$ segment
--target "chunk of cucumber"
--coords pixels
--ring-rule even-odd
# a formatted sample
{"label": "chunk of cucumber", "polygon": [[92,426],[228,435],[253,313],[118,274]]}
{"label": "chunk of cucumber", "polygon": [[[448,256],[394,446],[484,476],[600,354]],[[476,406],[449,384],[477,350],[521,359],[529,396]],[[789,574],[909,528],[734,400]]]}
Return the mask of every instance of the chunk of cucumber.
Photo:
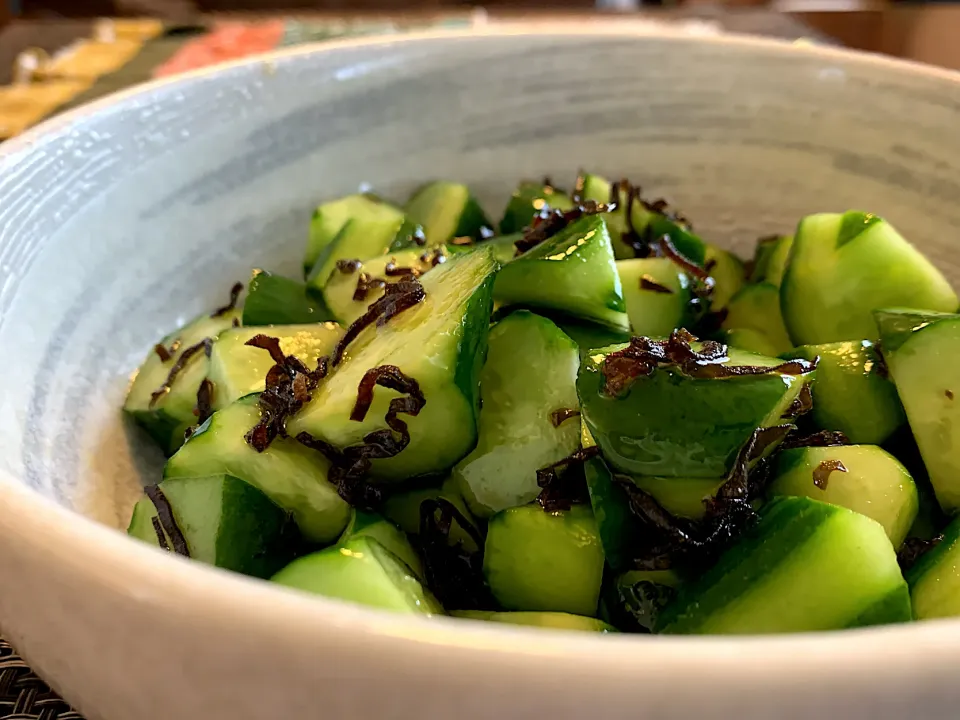
{"label": "chunk of cucumber", "polygon": [[[208,371],[209,362],[206,353],[195,346],[205,340],[212,340],[239,320],[240,310],[233,310],[217,316],[204,315],[164,338],[160,343],[168,352],[169,356],[165,361],[156,350],[151,350],[137,372],[129,390],[123,409],[134,421],[145,429],[167,454],[172,454],[183,444],[185,431],[197,422],[196,414],[197,392]],[[181,371],[176,376],[168,391],[162,394],[153,403],[152,395],[164,386],[173,367],[179,363],[184,352],[192,348],[192,354]]]}
{"label": "chunk of cucumber", "polygon": [[396,612],[430,615],[443,614],[441,606],[413,575],[407,565],[370,536],[353,538],[344,545],[329,548],[298,559],[283,569],[271,579],[275,583],[307,592]]}
{"label": "chunk of cucumber", "polygon": [[730,300],[745,284],[745,268],[742,260],[733,253],[724,250],[713,245],[707,245],[705,252],[705,268],[714,281],[714,286],[711,298],[711,307],[715,312],[727,306]]}
{"label": "chunk of cucumber", "polygon": [[874,310],[899,306],[953,313],[958,307],[957,295],[940,272],[887,222],[873,215],[852,211],[842,214],[818,214],[805,217],[798,226],[790,259],[781,288],[781,307],[786,326],[795,344],[820,344],[874,337],[875,329],[872,314]]}
{"label": "chunk of cucumber", "polygon": [[793,244],[793,235],[766,238],[758,242],[750,276],[750,283],[768,283],[777,287],[781,285],[783,277]]}
{"label": "chunk of cucumber", "polygon": [[557,612],[501,612],[479,611],[456,611],[451,614],[460,618],[502,623],[550,629],[608,633],[618,631],[614,627],[603,621],[595,618]]}
{"label": "chunk of cucumber", "polygon": [[595,520],[589,506],[575,505],[567,512],[546,513],[537,504],[509,509],[493,517],[489,523],[484,555],[484,575],[495,598],[506,610],[563,612],[595,618],[603,570],[604,558]]}
{"label": "chunk of cucumber", "polygon": [[[956,451],[960,444],[960,368],[956,361],[960,348],[960,316],[930,315],[922,319],[915,313],[888,312],[878,316],[883,353],[940,505],[948,514],[960,510],[960,458]],[[905,325],[914,328],[908,334],[904,329]]]}
{"label": "chunk of cucumber", "polygon": [[[159,484],[159,488],[169,505],[192,559],[225,569],[261,578],[268,578],[293,559],[297,548],[297,535],[288,515],[252,485],[228,475],[216,475],[202,478],[168,479]],[[130,535],[155,546],[174,547],[174,542],[161,527],[158,532],[158,510],[150,499],[144,495],[135,506],[128,530]]]}
{"label": "chunk of cucumber", "polygon": [[661,612],[657,626],[662,633],[754,634],[827,630],[906,621],[911,618],[909,594],[898,565],[896,555],[883,528],[870,518],[847,509],[804,498],[777,498],[762,509],[760,522],[746,533],[704,575],[680,587],[678,597]]}
{"label": "chunk of cucumber", "polygon": [[477,447],[455,467],[453,474],[468,505],[476,516],[488,517],[502,510],[531,502],[541,490],[537,483],[537,471],[569,456],[579,448],[581,427],[576,416],[556,426],[552,414],[556,411],[579,411],[576,382],[580,351],[575,343],[550,321],[527,311],[517,311],[498,323],[490,332],[488,357],[480,376],[482,406]]}
{"label": "chunk of cucumber", "polygon": [[852,445],[833,447],[810,447],[784,450],[778,454],[773,481],[768,490],[771,496],[801,496],[841,506],[870,517],[882,525],[895,548],[900,546],[917,516],[919,504],[917,487],[911,475],[899,461],[881,448],[871,445]]}
{"label": "chunk of cucumber", "polygon": [[602,217],[595,215],[581,218],[556,235],[530,250],[503,268],[496,279],[495,299],[504,306],[520,306],[563,313],[586,320],[604,324],[617,329],[627,330],[629,325],[620,282],[607,229]]}
{"label": "chunk of cucumber", "polygon": [[399,281],[402,277],[398,275],[387,275],[386,269],[389,264],[397,268],[411,268],[419,275],[433,267],[423,249],[411,249],[377,256],[363,261],[358,267],[348,272],[335,271],[329,278],[322,291],[323,298],[333,317],[346,328],[367,310],[369,306],[384,294],[383,288],[373,287],[364,293],[362,299],[354,299],[363,273],[370,278],[378,278],[391,283]]}
{"label": "chunk of cucumber", "polygon": [[779,292],[777,286],[767,283],[745,285],[727,304],[727,314],[722,324],[723,328],[729,330],[740,328],[752,329],[762,334],[776,350],[778,355],[789,351],[793,346],[780,313]]}
{"label": "chunk of cucumber", "polygon": [[531,224],[532,219],[540,214],[553,210],[565,211],[574,207],[573,202],[570,197],[550,186],[531,182],[522,182],[514,193],[509,201],[499,225],[500,232],[505,235],[519,232]]}
{"label": "chunk of cucumber", "polygon": [[319,205],[314,212],[311,222],[306,251],[304,257],[303,267],[304,277],[308,276],[325,248],[330,244],[343,227],[351,218],[363,215],[369,207],[380,203],[379,199],[371,195],[363,194],[355,194]]}
{"label": "chunk of cucumber", "polygon": [[772,342],[763,332],[750,328],[732,328],[721,332],[722,341],[732,347],[753,353],[772,357],[778,355],[779,347]]}
{"label": "chunk of cucumber", "polygon": [[[728,473],[737,454],[756,429],[777,424],[811,374],[791,375],[775,373],[714,379],[690,378],[671,368],[659,368],[648,376],[637,378],[621,396],[611,397],[604,392],[603,364],[607,355],[625,347],[621,345],[594,350],[582,363],[578,377],[578,388],[584,420],[608,462],[616,469],[630,474],[674,477],[722,478]],[[781,360],[730,349],[725,364],[775,367]]]}
{"label": "chunk of cucumber", "polygon": [[726,481],[726,477],[662,477],[647,475],[630,475],[630,480],[638,487],[654,497],[663,508],[673,515],[694,520],[702,519],[706,510],[705,500],[715,497],[721,485]]}
{"label": "chunk of cucumber", "polygon": [[441,245],[456,237],[482,238],[484,229],[489,228],[490,224],[479,204],[466,185],[442,181],[436,181],[425,185],[418,189],[408,201],[405,210],[409,218],[422,227],[428,245],[433,246]]}
{"label": "chunk of cucumber", "polygon": [[166,463],[163,479],[204,477],[220,474],[228,474],[250,483],[287,512],[291,513],[305,538],[316,543],[330,543],[340,535],[350,518],[350,507],[341,499],[333,485],[327,481],[329,464],[325,458],[292,439],[278,438],[261,454],[246,443],[244,436],[259,420],[258,396],[249,396],[217,412],[193,434],[187,443]]}
{"label": "chunk of cucumber", "polygon": [[646,258],[642,259],[621,260],[616,263],[631,330],[634,335],[651,337],[668,336],[675,328],[692,327],[693,318],[691,302],[692,298],[690,278],[669,258]]}
{"label": "chunk of cucumber", "polygon": [[[640,544],[645,535],[645,529],[641,522],[631,511],[626,493],[614,480],[611,471],[601,457],[593,457],[584,464],[584,472],[591,503],[606,561],[614,571],[618,572],[629,568],[635,557],[636,549]],[[586,448],[591,443],[583,443]]]}
{"label": "chunk of cucumber", "polygon": [[379,542],[382,546],[404,562],[417,578],[424,578],[423,568],[421,560],[406,536],[396,525],[375,513],[354,509],[347,525],[338,541],[338,545],[345,546],[353,539],[361,537],[369,537]]}
{"label": "chunk of cucumber", "polygon": [[919,620],[960,616],[960,518],[954,520],[943,533],[942,539],[933,549],[922,555],[914,566],[905,573],[910,587],[914,617]]}
{"label": "chunk of cucumber", "polygon": [[343,333],[342,328],[335,323],[316,323],[304,325],[285,325],[269,327],[245,327],[229,329],[221,333],[213,344],[207,377],[213,384],[212,409],[221,409],[245,396],[264,391],[266,375],[274,363],[268,351],[245,345],[251,338],[262,334],[279,339],[283,353],[297,357],[309,368],[315,367],[319,358],[330,354]]}
{"label": "chunk of cucumber", "polygon": [[486,353],[494,274],[498,266],[491,252],[479,250],[452,258],[423,277],[424,301],[392,318],[384,327],[366,329],[350,347],[343,362],[315,392],[312,400],[287,423],[291,437],[304,432],[340,448],[359,445],[370,431],[388,429],[385,420],[390,401],[399,395],[394,390],[378,387],[364,421],[350,420],[361,380],[370,369],[390,364],[417,381],[427,402],[418,416],[402,416],[409,428],[410,444],[393,458],[373,460],[372,474],[384,480],[398,480],[447,471],[476,445],[479,392],[479,373]]}
{"label": "chunk of cucumber", "polygon": [[865,340],[829,344],[801,346],[786,353],[784,357],[797,357],[812,360],[819,357],[817,373],[811,387],[813,395],[812,419],[819,429],[842,431],[855,444],[881,444],[905,423],[906,419],[895,387],[882,370],[883,362],[872,342]]}
{"label": "chunk of cucumber", "polygon": [[[439,498],[451,503],[476,529],[479,525],[467,507],[459,491],[458,485],[452,476],[446,478],[440,486],[418,488],[390,494],[385,500],[381,509],[384,516],[409,535],[418,535],[420,531],[421,505],[425,501]],[[463,529],[458,523],[453,523],[449,536],[450,544],[461,544],[467,551],[476,552],[480,549],[471,534]]]}
{"label": "chunk of cucumber", "polygon": [[254,270],[243,309],[242,325],[250,326],[302,324],[332,320],[334,318],[322,302],[308,294],[304,283],[261,270]]}

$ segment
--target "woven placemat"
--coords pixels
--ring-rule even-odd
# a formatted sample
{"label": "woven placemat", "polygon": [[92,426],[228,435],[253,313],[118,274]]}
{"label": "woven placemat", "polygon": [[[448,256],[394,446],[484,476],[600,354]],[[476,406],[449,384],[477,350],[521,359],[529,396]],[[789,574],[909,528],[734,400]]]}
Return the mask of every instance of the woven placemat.
{"label": "woven placemat", "polygon": [[35,674],[6,641],[0,638],[0,718],[7,720],[83,720],[82,716],[73,710],[62,700]]}

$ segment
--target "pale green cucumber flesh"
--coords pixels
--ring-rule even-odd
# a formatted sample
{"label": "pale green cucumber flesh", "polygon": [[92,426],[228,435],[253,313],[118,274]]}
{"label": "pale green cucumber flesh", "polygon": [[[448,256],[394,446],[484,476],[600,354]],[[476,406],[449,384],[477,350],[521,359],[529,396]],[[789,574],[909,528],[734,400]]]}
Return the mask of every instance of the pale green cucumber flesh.
{"label": "pale green cucumber flesh", "polygon": [[354,299],[362,275],[372,278],[378,278],[391,283],[398,282],[403,276],[387,276],[386,269],[389,264],[399,268],[412,268],[419,274],[423,274],[432,267],[426,260],[429,254],[420,249],[403,250],[369,258],[362,258],[359,267],[349,272],[335,271],[329,278],[322,291],[324,302],[335,319],[346,328],[363,314],[371,304],[384,295],[383,289],[374,287],[368,290],[360,300]]}
{"label": "pale green cucumber flesh", "polygon": [[727,314],[722,324],[723,328],[727,330],[742,328],[752,329],[763,334],[777,351],[777,355],[787,352],[793,345],[785,327],[780,311],[779,302],[780,294],[777,286],[767,283],[746,285],[727,304]]}
{"label": "pale green cucumber flesh", "polygon": [[531,182],[522,182],[509,201],[499,225],[500,233],[506,235],[519,232],[530,225],[535,216],[552,210],[566,211],[573,207],[573,202],[570,197],[550,186]]}
{"label": "pale green cucumber flesh", "polygon": [[416,578],[424,578],[423,568],[421,560],[403,531],[380,515],[366,511],[354,509],[347,525],[338,541],[338,545],[344,545],[359,537],[371,537],[406,564]]}
{"label": "pale green cucumber flesh", "polygon": [[676,328],[692,326],[691,302],[692,298],[690,278],[669,258],[646,258],[616,261],[632,335],[652,337],[667,336]]}
{"label": "pale green cucumber flesh", "polygon": [[429,246],[441,245],[456,237],[471,237],[478,240],[481,236],[481,230],[490,225],[481,208],[466,185],[442,181],[437,181],[423,186],[414,193],[405,207],[408,217],[422,227]]}
{"label": "pale green cucumber flesh", "polygon": [[351,218],[363,216],[382,202],[373,195],[357,194],[348,196],[322,204],[315,210],[311,222],[307,246],[303,262],[304,278],[308,276],[323,252]]}
{"label": "pale green cucumber flesh", "polygon": [[253,271],[243,309],[242,325],[247,326],[302,324],[328,321],[334,319],[323,303],[310,295],[304,283],[258,269]]}
{"label": "pale green cucumber flesh", "polygon": [[960,616],[960,518],[954,520],[943,533],[943,538],[936,547],[924,554],[905,575],[910,586],[914,617],[919,620]]}
{"label": "pale green cucumber flesh", "polygon": [[712,245],[708,245],[705,254],[705,267],[710,275],[714,280],[714,286],[711,298],[711,309],[717,311],[726,307],[730,300],[745,284],[745,270],[743,262],[735,254]]}

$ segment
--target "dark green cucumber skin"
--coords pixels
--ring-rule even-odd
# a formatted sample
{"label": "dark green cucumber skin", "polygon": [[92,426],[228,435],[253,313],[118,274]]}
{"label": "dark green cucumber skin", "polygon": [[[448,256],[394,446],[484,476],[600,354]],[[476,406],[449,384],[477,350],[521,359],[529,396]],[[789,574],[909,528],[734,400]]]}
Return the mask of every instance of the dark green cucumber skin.
{"label": "dark green cucumber skin", "polygon": [[[482,208],[471,193],[468,201],[460,217],[453,237],[469,237],[480,241],[483,237],[483,230],[492,227],[492,223],[488,219]],[[414,202],[422,192],[436,183],[432,181],[424,183],[415,189],[407,202],[407,206]]]}
{"label": "dark green cucumber skin", "polygon": [[910,591],[907,584],[903,584],[890,592],[861,614],[847,625],[849,629],[901,622],[910,622],[913,618]]}
{"label": "dark green cucumber skin", "polygon": [[660,213],[654,213],[649,223],[654,236],[658,238],[665,235],[669,237],[675,248],[688,259],[703,268],[706,252],[706,245],[698,236],[683,228]]}
{"label": "dark green cucumber skin", "polygon": [[424,247],[426,243],[422,227],[408,219],[404,219],[398,232],[388,249],[389,252],[396,252]]}
{"label": "dark green cucumber skin", "polygon": [[248,287],[248,293],[244,303],[242,324],[246,326],[255,326],[301,324],[331,321],[333,317],[322,301],[307,292],[307,287],[304,283],[264,271],[255,272]]}
{"label": "dark green cucumber skin", "polygon": [[836,248],[839,249],[851,241],[857,238],[871,226],[883,220],[877,216],[859,211],[848,211],[843,217],[836,241]]}
{"label": "dark green cucumber skin", "polygon": [[[584,420],[609,464],[620,471],[632,474],[674,477],[723,477],[728,471],[738,451],[783,397],[785,380],[776,374],[737,377],[719,380],[686,378],[671,370],[659,369],[649,376],[638,378],[621,397],[611,398],[603,392],[602,362],[606,354],[620,348],[613,346],[589,355],[582,362],[577,382]],[[691,445],[702,448],[695,457],[691,457]],[[635,442],[635,438],[645,438],[642,449]]]}
{"label": "dark green cucumber skin", "polygon": [[500,233],[506,235],[519,232],[529,225],[540,211],[533,205],[538,200],[545,202],[546,208],[553,209],[568,210],[573,207],[573,202],[569,197],[553,188],[539,183],[522,182],[511,197],[499,226]]}
{"label": "dark green cucumber skin", "polygon": [[454,376],[455,383],[474,410],[475,427],[479,425],[480,401],[479,375],[487,356],[489,327],[489,321],[493,308],[493,290],[496,272],[492,272],[474,293],[465,312],[466,321],[461,330],[457,365]]}
{"label": "dark green cucumber skin", "polygon": [[166,457],[170,457],[183,445],[186,428],[184,424],[169,416],[163,409],[148,411],[125,411],[137,425],[147,432],[160,447]]}
{"label": "dark green cucumber skin", "polygon": [[892,352],[898,350],[911,336],[915,332],[937,321],[948,319],[959,319],[960,315],[949,313],[922,310],[900,309],[877,310],[873,314],[882,341],[884,352]]}
{"label": "dark green cucumber skin", "polygon": [[644,529],[640,521],[631,511],[626,493],[614,480],[610,470],[601,458],[597,457],[589,460],[584,466],[584,472],[601,542],[608,565],[616,572],[628,569],[634,557],[634,552],[641,544],[644,534]]}
{"label": "dark green cucumber skin", "polygon": [[938,564],[943,556],[951,551],[960,540],[960,518],[955,518],[942,533],[942,540],[932,549],[921,555],[917,561],[905,574],[905,578],[909,586],[913,587],[926,573]]}

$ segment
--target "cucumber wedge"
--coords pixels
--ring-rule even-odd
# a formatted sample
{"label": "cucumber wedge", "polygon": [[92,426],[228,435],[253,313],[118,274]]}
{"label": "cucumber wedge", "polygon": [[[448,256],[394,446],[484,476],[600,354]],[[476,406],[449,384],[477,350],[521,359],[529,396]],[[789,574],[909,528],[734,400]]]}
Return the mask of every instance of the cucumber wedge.
{"label": "cucumber wedge", "polygon": [[[229,570],[260,578],[268,578],[293,559],[297,548],[297,534],[287,514],[251,485],[227,474],[203,478],[171,479],[160,483],[159,489],[168,502],[177,526],[182,534],[192,559]],[[158,511],[150,499],[144,496],[135,506],[127,533],[154,546],[174,547],[174,541],[161,529],[157,530]]]}
{"label": "cucumber wedge", "polygon": [[783,277],[793,244],[793,236],[777,236],[766,238],[758,242],[756,251],[752,265],[752,271],[749,279],[751,283],[768,283],[778,287],[781,285]]}
{"label": "cucumber wedge", "polygon": [[890,307],[907,307],[954,313],[958,306],[958,297],[941,273],[888,223],[873,215],[852,211],[842,214],[820,214],[807,216],[799,224],[781,288],[781,308],[786,326],[795,344],[820,344],[874,337],[875,329],[872,314],[874,310]]}
{"label": "cucumber wedge", "polygon": [[527,504],[536,498],[541,489],[537,484],[537,471],[573,454],[580,445],[580,424],[576,416],[555,426],[552,413],[562,410],[579,411],[576,380],[579,363],[579,348],[549,320],[526,311],[517,311],[498,323],[490,332],[488,357],[480,376],[482,402],[477,447],[455,467],[453,474],[472,512],[483,518],[507,508]]}
{"label": "cucumber wedge", "polygon": [[495,598],[502,607],[509,610],[563,612],[595,618],[603,570],[604,558],[595,520],[589,506],[575,505],[567,512],[546,513],[537,504],[508,509],[493,517],[489,523],[484,555],[484,575]]}
{"label": "cucumber wedge", "polygon": [[669,335],[675,328],[692,327],[693,317],[691,311],[692,292],[690,278],[669,258],[647,258],[643,259],[620,260],[616,263],[631,330],[634,335],[654,337]]}
{"label": "cucumber wedge", "polygon": [[258,396],[249,396],[215,413],[166,464],[163,479],[205,477],[218,474],[230,474],[256,487],[281,508],[292,514],[301,532],[308,541],[319,543],[330,543],[340,535],[350,518],[350,508],[327,478],[329,463],[322,456],[291,439],[277,438],[266,451],[259,453],[246,443],[244,436],[259,420]]}
{"label": "cucumber wedge", "polygon": [[319,358],[330,354],[343,333],[342,328],[335,323],[316,323],[304,325],[285,325],[270,327],[246,327],[229,329],[221,333],[213,344],[207,377],[214,385],[212,407],[216,410],[221,409],[245,396],[264,391],[266,375],[274,363],[268,352],[258,348],[246,346],[247,341],[260,334],[278,338],[283,352],[297,357],[308,367],[315,367]]}
{"label": "cucumber wedge", "polygon": [[909,594],[892,547],[882,527],[871,519],[846,509],[804,498],[791,497],[774,500],[760,511],[761,521],[720,557],[719,561],[701,577],[681,587],[677,598],[660,613],[657,625],[658,632],[694,634],[754,634],[817,631],[907,621],[911,619]]}
{"label": "cucumber wedge", "polygon": [[607,325],[616,329],[628,330],[629,325],[620,282],[606,225],[601,215],[582,217],[556,235],[530,250],[503,268],[496,279],[495,299],[504,306],[520,306],[568,314],[581,319]]}
{"label": "cucumber wedge", "polygon": [[746,285],[727,304],[727,315],[722,324],[723,328],[727,330],[743,328],[754,330],[762,334],[776,350],[777,355],[788,352],[793,346],[780,312],[779,300],[780,296],[777,286],[767,283]]}
{"label": "cucumber wedge", "polygon": [[712,245],[707,245],[705,252],[705,268],[713,279],[715,283],[711,299],[711,307],[715,312],[727,306],[730,300],[745,284],[745,268],[741,259],[734,254]]}
{"label": "cucumber wedge", "polygon": [[406,205],[405,210],[410,220],[422,226],[428,246],[438,246],[456,237],[469,237],[480,240],[483,236],[483,230],[491,226],[482,209],[466,185],[442,181],[436,181],[423,186],[415,192]]}
{"label": "cucumber wedge", "polygon": [[[777,425],[811,374],[787,375],[781,373],[708,379],[688,377],[672,367],[661,367],[648,376],[636,378],[626,391],[616,398],[604,393],[603,365],[607,356],[626,347],[619,345],[596,350],[583,360],[578,377],[578,388],[584,420],[608,463],[616,470],[630,474],[686,478],[722,478],[728,473],[738,452],[757,428]],[[775,366],[783,361],[730,349],[725,365]]]}
{"label": "cucumber wedge", "polygon": [[627,330],[613,329],[608,326],[586,321],[578,320],[567,316],[551,315],[550,319],[569,337],[577,344],[580,350],[581,358],[594,349],[629,341],[630,334]]}
{"label": "cucumber wedge", "polygon": [[347,525],[338,541],[338,545],[345,546],[353,539],[361,537],[368,537],[374,539],[403,562],[413,573],[418,578],[423,578],[424,574],[421,560],[404,533],[395,525],[381,516],[370,512],[354,509]]}
{"label": "cucumber wedge", "polygon": [[[479,526],[467,507],[459,491],[457,482],[450,476],[438,487],[419,488],[391,494],[385,500],[381,509],[384,516],[399,527],[406,534],[415,536],[420,533],[421,504],[425,501],[441,498],[453,504],[462,515],[476,527]],[[470,533],[461,528],[459,524],[453,523],[449,537],[451,544],[461,544],[467,551],[474,552],[480,550]]]}
{"label": "cucumber wedge", "polygon": [[355,194],[325,203],[317,207],[312,218],[307,246],[303,262],[304,277],[308,277],[322,253],[349,221],[353,218],[363,216],[383,203],[379,198],[369,194]]}
{"label": "cucumber wedge", "polygon": [[304,283],[261,270],[254,270],[244,305],[242,322],[243,326],[253,326],[303,324],[332,320],[333,317],[322,303],[308,294]]}
{"label": "cucumber wedge", "polygon": [[451,614],[460,618],[502,623],[559,630],[569,630],[591,632],[616,632],[616,628],[596,618],[573,615],[568,613],[546,612],[501,612],[479,611],[456,611]]}
{"label": "cucumber wedge", "polygon": [[[903,313],[889,312],[878,315],[883,353],[940,505],[947,514],[960,510],[960,456],[956,453],[960,443],[960,368],[956,361],[960,348],[960,316],[930,315],[922,319],[910,311]],[[912,332],[903,331],[904,326],[915,328]]]}
{"label": "cucumber wedge", "polygon": [[919,505],[917,486],[907,469],[890,454],[878,447],[870,445],[853,445],[834,447],[811,447],[784,450],[778,454],[773,483],[767,489],[771,496],[794,496],[805,497],[845,507],[875,520],[883,526],[894,547],[898,548],[906,537],[917,516]]}
{"label": "cucumber wedge", "polygon": [[565,211],[573,208],[574,204],[570,197],[550,186],[531,182],[522,182],[511,197],[499,226],[500,233],[505,235],[519,232],[531,224],[533,218],[542,213],[552,210],[558,210]]}
{"label": "cucumber wedge", "polygon": [[960,616],[960,518],[953,521],[943,533],[943,537],[937,546],[920,557],[916,564],[905,574],[911,589],[911,595],[914,617],[919,620]]}
{"label": "cucumber wedge", "polygon": [[644,537],[645,530],[641,522],[630,510],[628,498],[624,490],[617,485],[610,470],[601,457],[595,457],[584,463],[584,472],[593,511],[606,561],[614,571],[618,572],[629,568],[635,556],[635,551]]}
{"label": "cucumber wedge", "polygon": [[812,419],[819,429],[842,431],[855,444],[880,444],[906,423],[906,419],[895,386],[882,372],[882,360],[872,342],[864,340],[820,345],[801,346],[786,353],[785,357],[798,357],[810,360],[819,357],[817,375],[812,384],[813,402]]}
{"label": "cucumber wedge", "polygon": [[[611,212],[605,213],[603,217],[607,225],[616,259],[627,259],[636,257],[632,247],[623,242],[623,236],[629,229],[628,220],[626,214],[626,197],[619,184],[616,195],[616,208]],[[585,200],[592,200],[598,203],[609,203],[613,197],[613,187],[611,182],[600,176],[585,173],[578,178],[578,194]]]}
{"label": "cucumber wedge", "polygon": [[311,593],[396,612],[429,615],[444,614],[440,605],[412,574],[407,566],[372,537],[357,537],[341,546],[332,547],[296,560],[274,576],[272,582]]}
{"label": "cucumber wedge", "polygon": [[303,431],[338,448],[358,445],[369,432],[388,428],[384,419],[391,400],[399,395],[395,391],[378,387],[364,421],[350,420],[361,380],[370,369],[390,364],[418,382],[427,403],[416,417],[403,415],[411,437],[409,445],[395,457],[373,461],[372,476],[386,480],[399,480],[447,471],[476,445],[479,396],[479,373],[486,353],[494,274],[498,266],[490,251],[476,251],[452,258],[422,278],[426,300],[394,317],[383,327],[366,329],[349,348],[345,359],[315,393],[312,400],[287,425],[292,438]]}
{"label": "cucumber wedge", "polygon": [[699,521],[705,514],[705,500],[715,497],[721,485],[726,481],[726,477],[662,477],[646,475],[635,475],[629,477],[636,486],[653,496],[663,508],[673,515]]}
{"label": "cucumber wedge", "polygon": [[[240,310],[233,310],[218,316],[203,315],[179,330],[165,337],[159,344],[168,351],[169,358],[163,360],[156,350],[151,350],[136,374],[129,390],[123,409],[134,421],[146,430],[167,454],[172,454],[183,444],[185,431],[196,423],[197,391],[207,374],[209,363],[205,350],[196,347],[201,341],[215,339],[223,331],[233,326],[235,320],[239,321]],[[183,355],[190,349],[191,354],[167,392],[158,396],[157,402],[151,402],[151,396],[165,385],[172,369],[180,362]]]}
{"label": "cucumber wedge", "polygon": [[721,332],[722,341],[732,347],[757,354],[773,357],[778,355],[779,347],[772,342],[763,332],[749,328],[732,328]]}

